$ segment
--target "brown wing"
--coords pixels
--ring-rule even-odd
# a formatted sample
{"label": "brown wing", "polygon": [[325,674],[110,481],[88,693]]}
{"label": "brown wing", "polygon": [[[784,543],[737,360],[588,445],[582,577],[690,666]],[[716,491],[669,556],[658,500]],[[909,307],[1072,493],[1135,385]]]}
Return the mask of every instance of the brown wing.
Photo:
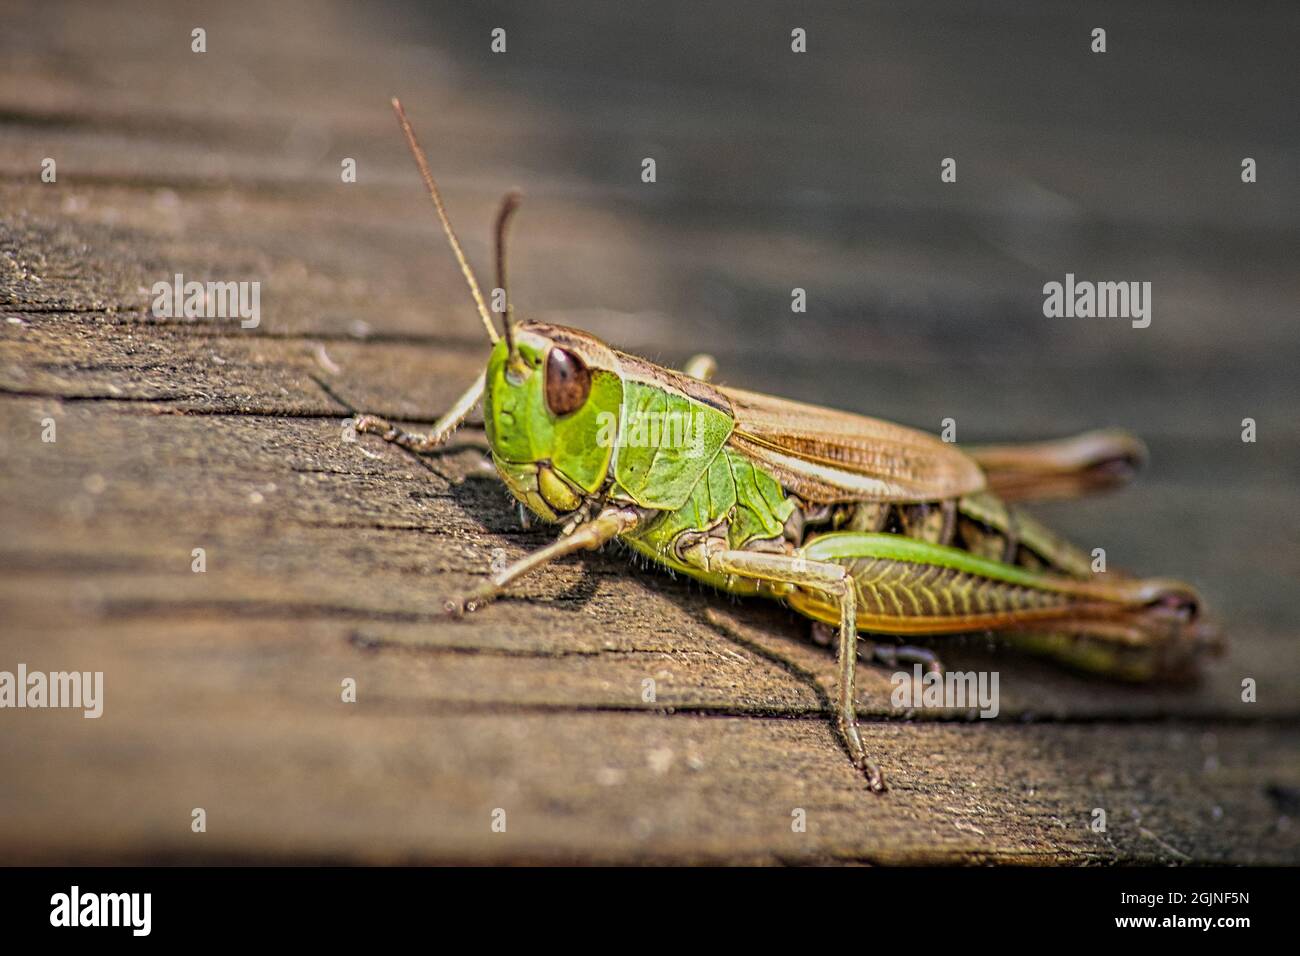
{"label": "brown wing", "polygon": [[1055,498],[1070,498],[1118,487],[1130,481],[1148,457],[1142,441],[1125,432],[1112,429],[1089,432],[1063,439],[1022,444],[970,447],[967,452],[985,471],[990,490],[1006,501],[1041,500]]}
{"label": "brown wing", "polygon": [[859,501],[919,502],[940,500],[977,492],[985,487],[985,475],[977,463],[954,446],[925,433],[874,418],[822,408],[737,389],[714,386],[730,401],[736,422],[729,444],[770,471],[787,489],[809,502],[828,503]]}

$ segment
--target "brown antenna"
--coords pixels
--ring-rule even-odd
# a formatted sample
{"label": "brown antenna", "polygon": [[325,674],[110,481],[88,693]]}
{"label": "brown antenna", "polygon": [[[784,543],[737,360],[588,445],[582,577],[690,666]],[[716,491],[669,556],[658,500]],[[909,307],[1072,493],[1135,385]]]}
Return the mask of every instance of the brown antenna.
{"label": "brown antenna", "polygon": [[509,354],[513,355],[514,349],[512,322],[512,306],[508,288],[506,264],[507,264],[506,241],[509,223],[522,198],[521,192],[512,189],[503,199],[497,216],[495,233],[496,271],[497,288],[502,290],[505,300],[503,314],[503,328]]}
{"label": "brown antenna", "polygon": [[425,185],[437,211],[438,216],[472,294],[480,316],[490,339],[495,344],[500,337],[493,324],[475,276],[467,260],[446,212],[436,183],[429,169],[425,154],[417,139],[399,100],[394,96],[391,102]]}

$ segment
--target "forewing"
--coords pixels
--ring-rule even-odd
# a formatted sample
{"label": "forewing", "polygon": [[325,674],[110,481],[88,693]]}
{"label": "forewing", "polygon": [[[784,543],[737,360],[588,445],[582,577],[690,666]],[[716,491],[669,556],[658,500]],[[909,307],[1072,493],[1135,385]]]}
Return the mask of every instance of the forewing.
{"label": "forewing", "polygon": [[734,448],[766,467],[784,486],[808,502],[823,503],[862,501],[916,502],[943,500],[983,490],[986,477],[977,463],[954,446],[920,431],[877,419],[781,399],[745,390],[717,387],[730,402],[737,423],[729,441]]}

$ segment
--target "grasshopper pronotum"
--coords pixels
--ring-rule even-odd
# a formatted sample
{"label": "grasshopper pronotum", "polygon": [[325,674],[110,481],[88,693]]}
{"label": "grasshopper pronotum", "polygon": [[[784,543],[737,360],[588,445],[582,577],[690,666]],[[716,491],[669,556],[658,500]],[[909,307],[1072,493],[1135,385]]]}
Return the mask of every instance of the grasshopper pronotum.
{"label": "grasshopper pronotum", "polygon": [[504,298],[499,335],[408,120],[395,98],[398,119],[493,346],[486,369],[426,436],[408,433],[367,415],[356,426],[421,454],[439,448],[480,402],[493,464],[514,497],[544,521],[562,525],[558,540],[492,575],[485,586],[447,607],[457,615],[482,606],[522,575],[564,555],[618,540],[658,563],[733,593],[778,598],[838,636],[837,724],[849,754],[874,791],[885,789],[881,773],[865,752],[856,721],[854,688],[859,632],[898,636],[994,631],[1021,647],[1103,675],[1142,680],[1188,669],[1200,650],[1217,647],[1217,635],[1200,617],[1200,597],[1178,581],[1092,573],[1091,559],[1006,502],[1076,495],[1122,483],[1145,454],[1140,442],[1120,432],[1095,432],[1056,442],[961,450],[932,436],[884,421],[711,384],[713,359],[698,355],[679,373],[616,350],[584,331],[534,322],[515,322],[506,291],[505,233],[518,196],[507,195],[496,222],[497,286]]}

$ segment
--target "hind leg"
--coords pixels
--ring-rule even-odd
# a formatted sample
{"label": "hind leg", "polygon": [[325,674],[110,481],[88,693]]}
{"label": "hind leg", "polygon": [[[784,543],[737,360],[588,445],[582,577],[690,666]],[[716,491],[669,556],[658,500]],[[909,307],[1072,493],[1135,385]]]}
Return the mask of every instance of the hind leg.
{"label": "hind leg", "polygon": [[[1089,581],[1044,573],[979,557],[961,550],[892,534],[833,532],[817,538],[800,551],[811,561],[836,563],[848,570],[855,583],[858,601],[857,625],[870,632],[906,636],[990,631],[1005,635],[1007,641],[1112,677],[1155,677],[1214,647],[1213,629],[1199,619],[1199,598],[1191,588],[1176,581],[1099,575]],[[836,620],[837,607],[811,590],[788,594],[787,601],[807,616],[829,623]],[[1081,635],[1076,645],[1041,635]],[[1131,666],[1136,657],[1152,662],[1143,673]]]}

